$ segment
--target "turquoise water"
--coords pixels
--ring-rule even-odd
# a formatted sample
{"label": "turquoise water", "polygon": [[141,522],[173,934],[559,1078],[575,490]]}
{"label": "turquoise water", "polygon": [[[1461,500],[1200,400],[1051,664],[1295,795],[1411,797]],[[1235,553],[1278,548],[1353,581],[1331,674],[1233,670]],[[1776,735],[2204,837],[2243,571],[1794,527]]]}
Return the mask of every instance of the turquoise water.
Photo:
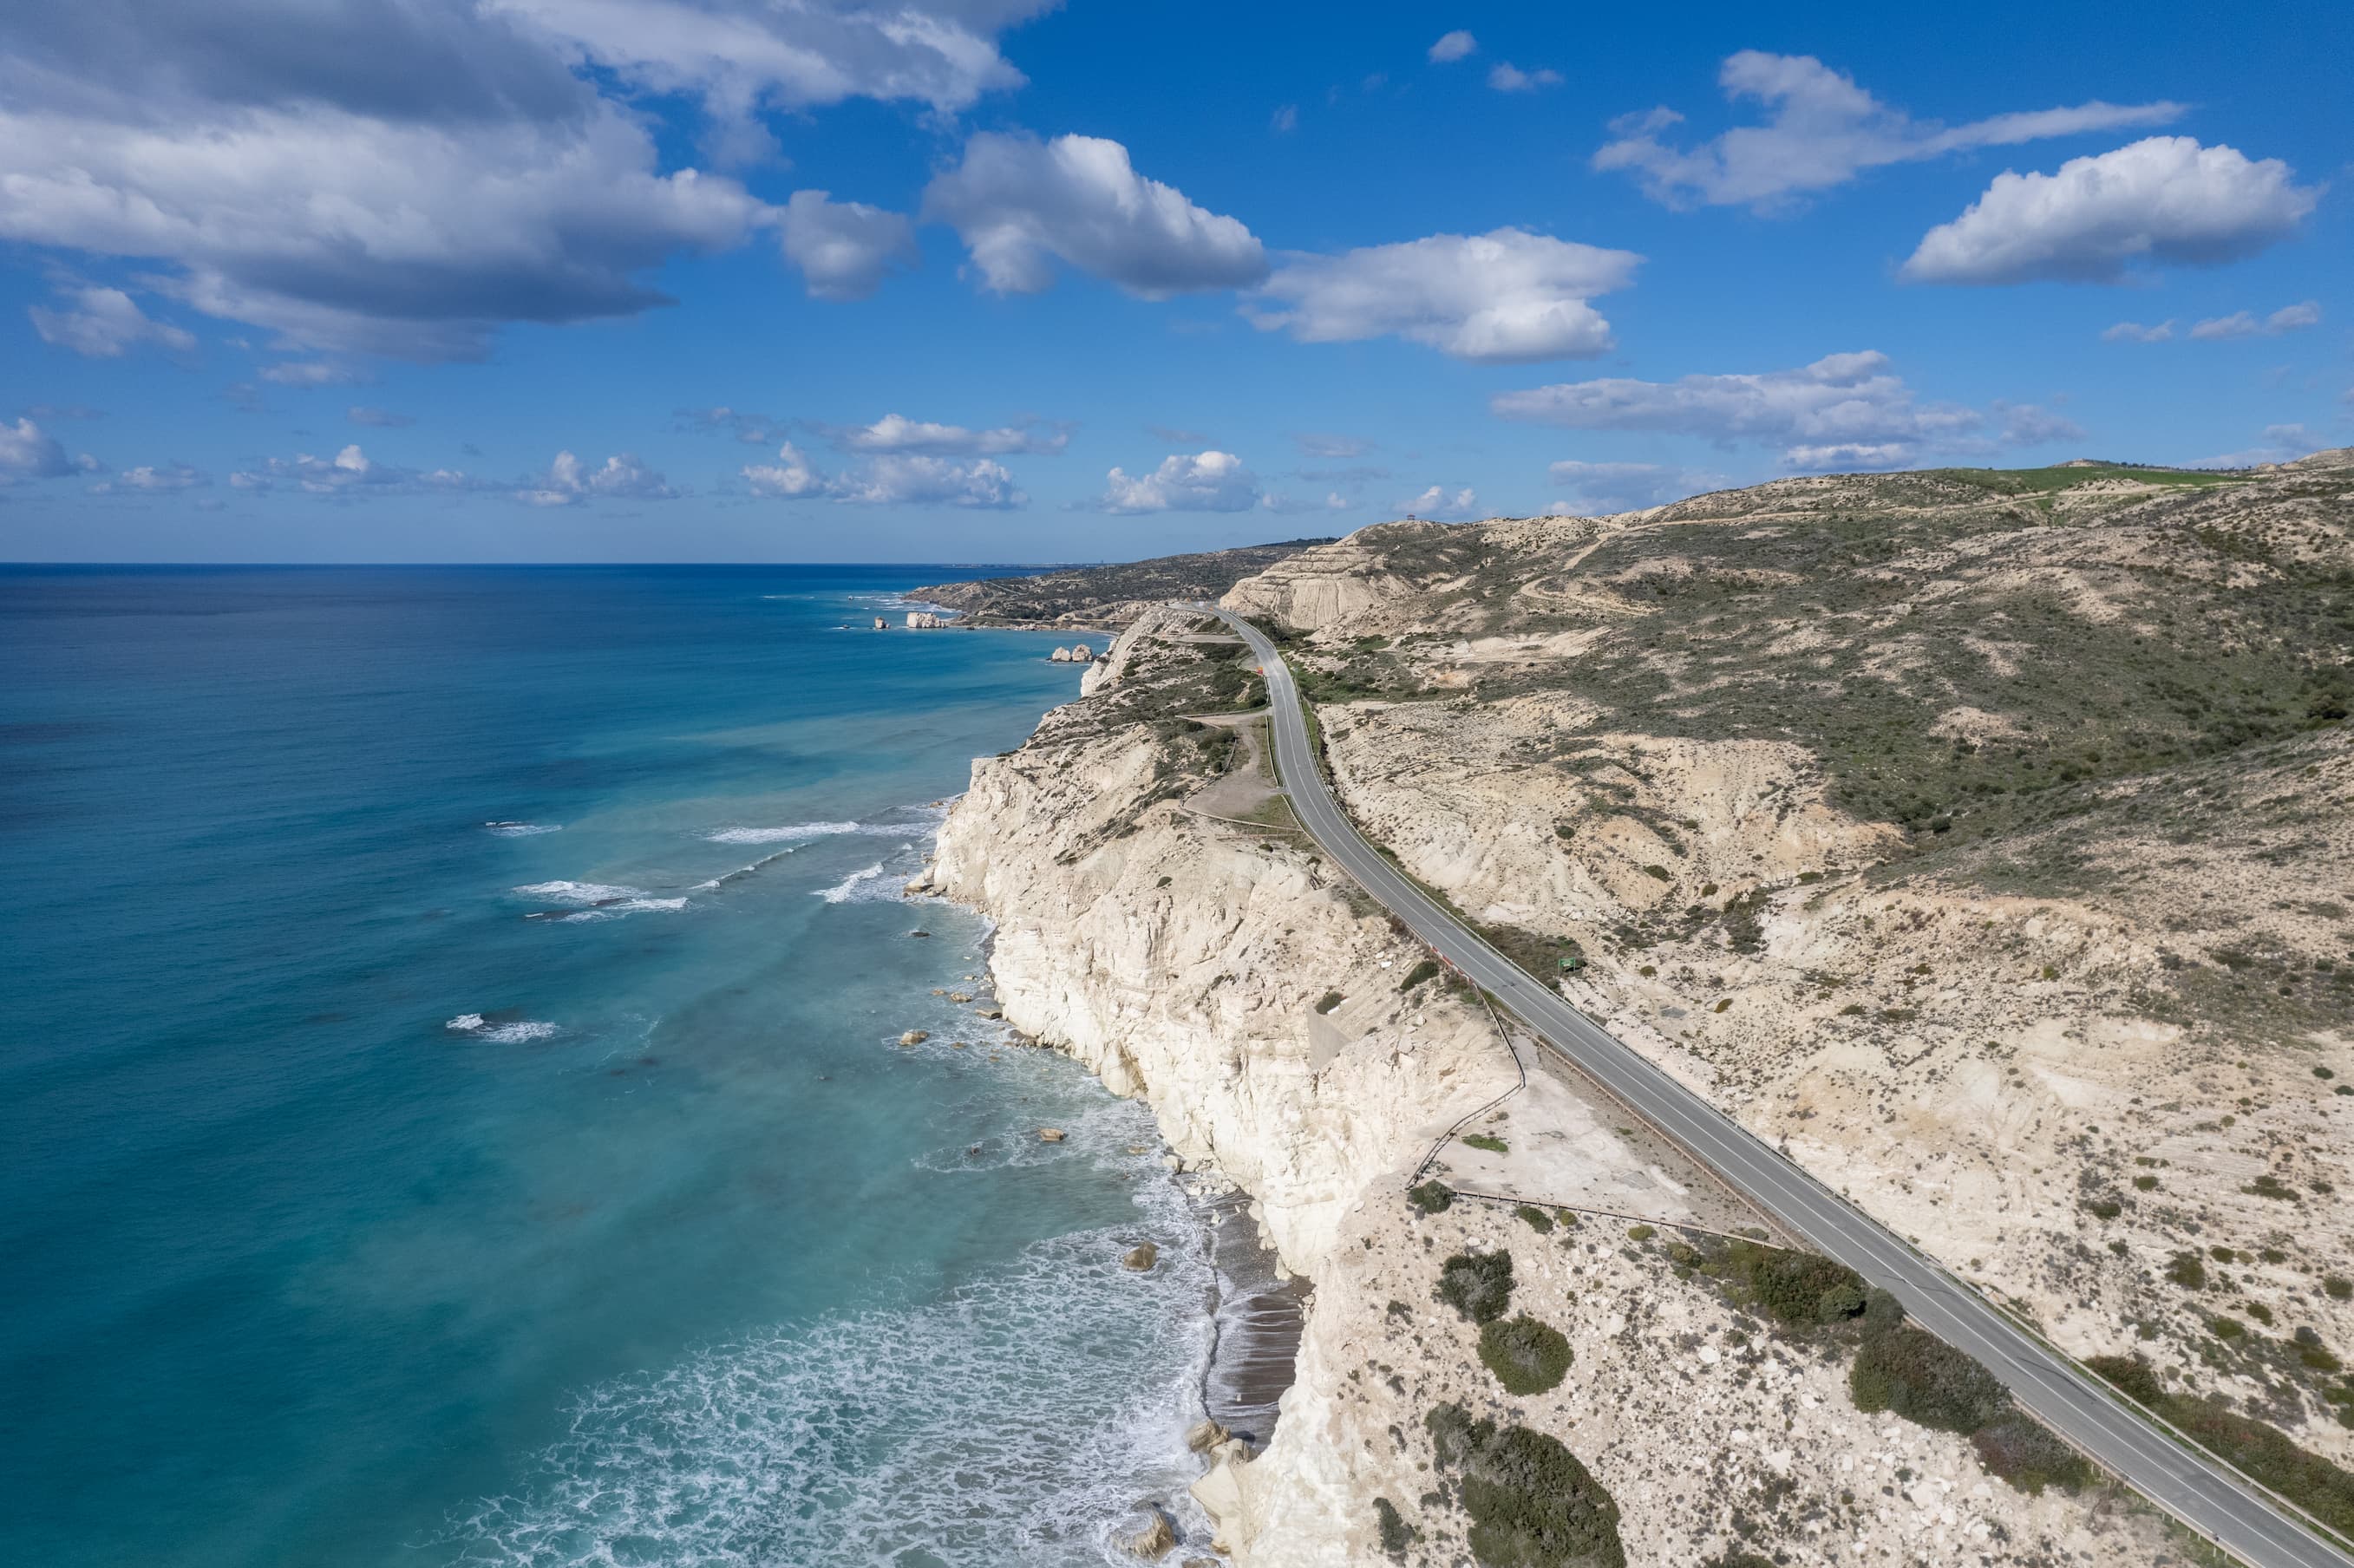
{"label": "turquoise water", "polygon": [[[0,1561],[73,1564],[1061,1563],[1118,1560],[1108,1534],[1138,1499],[1182,1487],[1179,1431],[1197,1408],[1208,1274],[1144,1113],[1044,1052],[987,1049],[993,1028],[932,991],[984,977],[984,925],[968,911],[897,895],[973,756],[1012,747],[1077,681],[1042,634],[852,630],[933,568],[0,570],[0,936],[8,1029],[0,1047],[0,1246],[9,1286],[0,1304]],[[1119,1269],[1119,1251],[1150,1235],[1171,1258],[1150,1277]]]}

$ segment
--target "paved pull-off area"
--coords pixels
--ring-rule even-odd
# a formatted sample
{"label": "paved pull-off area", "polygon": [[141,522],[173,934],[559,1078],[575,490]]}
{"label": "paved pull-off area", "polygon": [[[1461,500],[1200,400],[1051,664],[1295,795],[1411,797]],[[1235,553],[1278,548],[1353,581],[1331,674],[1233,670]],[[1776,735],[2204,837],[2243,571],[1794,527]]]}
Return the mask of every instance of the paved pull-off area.
{"label": "paved pull-off area", "polygon": [[1274,644],[1257,628],[1213,605],[1193,606],[1235,626],[1264,665],[1277,766],[1300,824],[1330,856],[1441,956],[1506,1005],[1550,1047],[1558,1051],[1813,1247],[1893,1293],[1918,1323],[1983,1363],[2023,1405],[2161,1506],[2256,1568],[2354,1568],[2354,1557],[2318,1536],[2236,1475],[2145,1419],[1932,1262],[1575,1010],[1490,947],[1391,865],[1342,816],[1318,768],[1297,687]]}

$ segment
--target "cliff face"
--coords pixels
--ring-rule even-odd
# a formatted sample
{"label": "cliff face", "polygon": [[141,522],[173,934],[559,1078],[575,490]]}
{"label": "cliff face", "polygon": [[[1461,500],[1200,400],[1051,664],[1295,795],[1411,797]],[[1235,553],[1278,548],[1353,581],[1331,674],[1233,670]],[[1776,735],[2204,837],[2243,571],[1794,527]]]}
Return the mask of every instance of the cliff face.
{"label": "cliff face", "polygon": [[[1617,1502],[1616,1535],[1634,1563],[1699,1563],[1742,1546],[1792,1563],[1905,1563],[1964,1552],[1987,1564],[2147,1563],[2160,1541],[2151,1519],[2128,1508],[2096,1515],[2057,1490],[2032,1499],[1988,1476],[1967,1438],[1854,1410],[1840,1355],[1769,1331],[1692,1277],[1670,1233],[1553,1209],[1543,1233],[1501,1203],[1418,1215],[1402,1189],[1427,1149],[1469,1112],[1496,1148],[1544,1148],[1543,1107],[1525,1093],[1486,1109],[1519,1082],[1519,1068],[1477,1000],[1435,978],[1404,988],[1425,954],[1326,867],[1276,802],[1249,805],[1253,747],[1225,746],[1219,725],[1191,724],[1222,652],[1173,616],[1126,638],[1088,696],[1048,715],[1019,752],[982,760],[943,828],[928,885],[995,918],[994,985],[1010,1022],[1092,1067],[1115,1092],[1145,1097],[1182,1158],[1241,1183],[1286,1266],[1316,1279],[1297,1370],[1271,1448],[1249,1462],[1227,1451],[1197,1488],[1223,1549],[1251,1568],[1358,1564],[1389,1555],[1431,1568],[1464,1559],[1467,1522],[1426,1423],[1447,1404],[1564,1442]],[[1511,1254],[1519,1283],[1513,1307],[1560,1329],[1575,1355],[1566,1382],[1538,1395],[1509,1395],[1478,1358],[1478,1330],[1436,1297],[1446,1260],[1465,1249]],[[1762,800],[1778,779],[1801,795],[1782,816],[1757,807],[1742,853],[1863,853],[1872,835],[1808,803],[1776,753],[1728,762]],[[1617,1192],[1643,1186],[1659,1160],[1611,1135],[1607,1111],[1578,1123],[1581,1157],[1623,1164]],[[1451,863],[1482,863],[1471,839],[1441,836]],[[1447,1157],[1467,1169],[1489,1158],[1456,1142]]]}

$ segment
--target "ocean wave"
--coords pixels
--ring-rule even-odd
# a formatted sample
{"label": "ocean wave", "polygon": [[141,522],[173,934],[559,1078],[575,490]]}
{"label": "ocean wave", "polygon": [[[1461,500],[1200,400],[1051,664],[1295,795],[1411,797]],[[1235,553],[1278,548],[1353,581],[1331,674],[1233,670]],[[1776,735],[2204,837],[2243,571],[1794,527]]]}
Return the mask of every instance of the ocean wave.
{"label": "ocean wave", "polygon": [[485,830],[495,835],[504,837],[520,837],[549,833],[562,831],[561,824],[536,824],[524,821],[493,821],[482,824]]}
{"label": "ocean wave", "polygon": [[[942,1301],[758,1333],[694,1353],[673,1368],[599,1385],[576,1402],[565,1437],[539,1456],[525,1485],[454,1519],[441,1542],[459,1563],[555,1568],[607,1563],[865,1565],[909,1561],[1026,1568],[1135,1563],[1123,1541],[1144,1524],[1137,1501],[1150,1498],[1172,1510],[1185,1548],[1204,1552],[1211,1525],[1184,1490],[1199,1467],[1183,1451],[1182,1432],[1201,1413],[1200,1382],[1213,1331],[1201,1306],[1213,1277],[1195,1222],[1168,1181],[1138,1182],[1139,1222],[1039,1242]],[[1148,1235],[1161,1245],[1161,1265],[1146,1275],[1122,1269],[1120,1253]],[[1131,1140],[1150,1138],[1149,1118],[1129,1117]]]}
{"label": "ocean wave", "polygon": [[857,822],[818,821],[773,827],[733,827],[704,834],[705,841],[723,843],[763,843],[794,842],[822,837],[855,833],[864,831]]}
{"label": "ocean wave", "polygon": [[886,885],[884,864],[878,862],[864,869],[854,873],[834,886],[816,891],[816,895],[830,904],[876,901],[897,896],[899,889]]}
{"label": "ocean wave", "polygon": [[461,1013],[448,1021],[444,1027],[450,1031],[474,1035],[483,1040],[504,1044],[514,1044],[549,1037],[558,1033],[560,1026],[549,1022],[526,1020],[493,1024],[487,1023],[483,1015],[476,1012]]}
{"label": "ocean wave", "polygon": [[517,895],[559,903],[590,906],[644,896],[644,890],[630,886],[559,880],[513,887],[512,891]]}

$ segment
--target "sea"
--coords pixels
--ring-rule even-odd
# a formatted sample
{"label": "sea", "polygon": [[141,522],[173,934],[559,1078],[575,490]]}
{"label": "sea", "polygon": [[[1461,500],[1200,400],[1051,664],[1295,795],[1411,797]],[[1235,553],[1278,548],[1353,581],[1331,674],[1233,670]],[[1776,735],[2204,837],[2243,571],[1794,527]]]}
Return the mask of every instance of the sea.
{"label": "sea", "polygon": [[[1205,1544],[1182,1434],[1206,1409],[1221,1285],[1208,1209],[1171,1171],[1148,1111],[985,1018],[989,927],[972,910],[903,894],[973,758],[1013,747],[1078,682],[1041,632],[871,630],[950,567],[0,569],[0,1562],[44,1567],[522,1564],[980,1566],[1119,1563],[1150,1504]],[[1142,1241],[1161,1248],[1150,1273],[1121,1266]]]}

